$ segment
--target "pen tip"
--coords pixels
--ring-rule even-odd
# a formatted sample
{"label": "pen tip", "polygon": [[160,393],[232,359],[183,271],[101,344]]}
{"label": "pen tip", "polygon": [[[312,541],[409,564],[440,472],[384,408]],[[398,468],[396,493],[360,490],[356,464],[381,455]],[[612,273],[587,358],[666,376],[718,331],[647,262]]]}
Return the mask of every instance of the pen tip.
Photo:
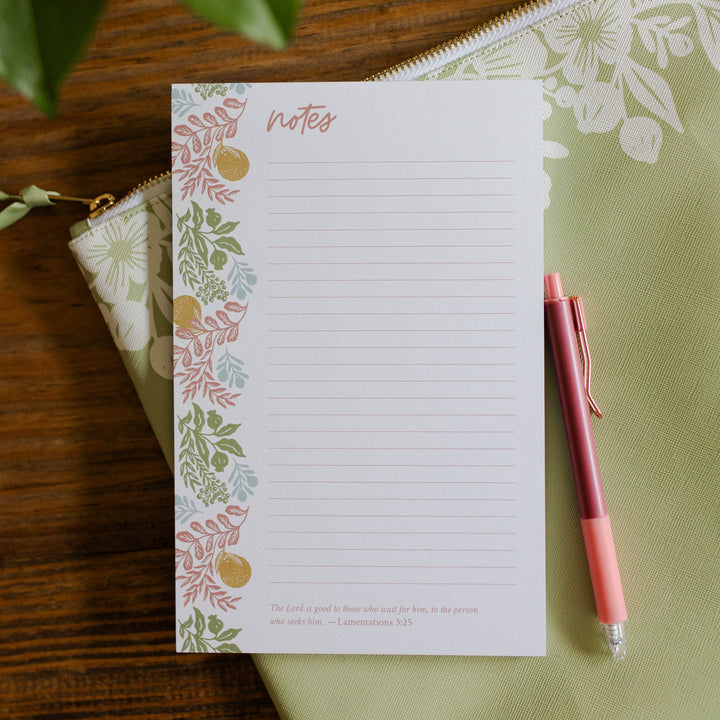
{"label": "pen tip", "polygon": [[625,622],[613,624],[604,624],[603,626],[608,644],[614,659],[619,660],[624,660],[626,656],[627,643],[625,629]]}

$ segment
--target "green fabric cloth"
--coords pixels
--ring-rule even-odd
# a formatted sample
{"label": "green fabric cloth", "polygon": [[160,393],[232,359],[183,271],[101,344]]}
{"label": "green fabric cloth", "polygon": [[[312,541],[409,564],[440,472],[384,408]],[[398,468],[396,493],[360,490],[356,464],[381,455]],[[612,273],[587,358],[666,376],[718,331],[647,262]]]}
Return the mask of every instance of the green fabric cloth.
{"label": "green fabric cloth", "polygon": [[[658,0],[637,3],[590,1],[425,77],[477,80],[505,76],[541,77],[546,91],[546,271],[560,271],[566,292],[583,295],[594,365],[594,395],[605,417],[593,422],[628,608],[628,658],[623,664],[611,661],[597,622],[552,369],[546,356],[547,603],[547,658],[388,657],[255,655],[255,660],[282,717],[294,720],[398,720],[434,718],[445,720],[672,719],[712,720],[720,717],[720,507],[718,486],[720,381],[720,47],[712,33],[713,0],[671,4]],[[166,320],[167,275],[154,291],[151,276],[164,268],[171,216],[167,197],[145,211],[145,225],[119,218],[79,235],[71,245],[105,314],[168,458],[172,455],[168,324],[156,321],[149,335],[132,335],[139,312]],[[100,257],[112,225],[115,235],[121,223],[149,234],[147,289],[140,279],[114,283]],[[130,336],[134,350],[122,345]]]}

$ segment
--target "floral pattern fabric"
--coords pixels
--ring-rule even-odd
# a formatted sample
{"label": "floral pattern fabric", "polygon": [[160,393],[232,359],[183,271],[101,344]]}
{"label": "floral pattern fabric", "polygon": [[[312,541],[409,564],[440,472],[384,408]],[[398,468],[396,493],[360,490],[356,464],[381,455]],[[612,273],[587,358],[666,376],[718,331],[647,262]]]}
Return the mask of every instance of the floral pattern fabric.
{"label": "floral pattern fabric", "polygon": [[[703,53],[716,70],[720,70],[720,0],[691,0],[679,3],[668,0],[641,0],[631,3],[620,0],[592,0],[582,3],[515,38],[500,43],[428,75],[423,79],[488,79],[516,77],[541,79],[544,84],[546,121],[555,112],[572,113],[572,121],[580,134],[610,134],[623,152],[634,161],[653,164],[660,158],[663,142],[685,130],[669,80],[677,65],[693,54]],[[546,147],[546,156],[552,158],[566,157],[571,150],[557,141]]]}
{"label": "floral pattern fabric", "polygon": [[93,228],[86,230],[69,245],[84,275],[119,350],[130,352],[147,351],[152,369],[163,378],[172,380],[172,368],[170,356],[172,327],[171,212],[170,194],[166,193]]}

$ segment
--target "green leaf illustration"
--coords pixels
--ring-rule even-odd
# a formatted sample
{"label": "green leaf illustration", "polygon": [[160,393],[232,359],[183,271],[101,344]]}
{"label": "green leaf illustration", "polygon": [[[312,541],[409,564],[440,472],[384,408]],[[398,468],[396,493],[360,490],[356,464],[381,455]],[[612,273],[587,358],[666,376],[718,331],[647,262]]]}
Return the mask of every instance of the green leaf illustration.
{"label": "green leaf illustration", "polygon": [[201,635],[204,631],[206,626],[206,622],[204,617],[202,613],[198,608],[194,608],[194,613],[195,619],[194,623],[195,629],[197,635]]}
{"label": "green leaf illustration", "polygon": [[178,636],[184,639],[181,652],[229,652],[238,653],[242,652],[236,644],[227,641],[235,639],[242,629],[224,629],[224,623],[215,615],[210,615],[206,618],[199,608],[193,606],[191,615],[184,622],[178,622]]}
{"label": "green leaf illustration", "polygon": [[[230,472],[234,487],[240,491],[234,493],[237,498],[244,493],[243,487],[252,495],[250,488],[257,485],[257,479],[254,474],[247,466],[237,467],[237,461],[234,457],[244,458],[243,451],[239,443],[230,436],[238,430],[241,424],[224,422],[220,414],[214,410],[209,410],[206,414],[196,403],[192,403],[192,408],[184,417],[178,418],[178,428],[180,435],[180,447],[178,457],[181,475],[185,484],[206,507],[216,502],[228,502],[230,495],[227,482],[220,477],[225,472],[232,461]],[[195,507],[186,502],[179,509],[176,502],[176,514],[191,516]]]}
{"label": "green leaf illustration", "polygon": [[217,442],[217,447],[219,448],[240,457],[245,457],[241,447],[234,439],[228,438],[223,438]]}
{"label": "green leaf illustration", "polygon": [[[234,256],[244,256],[242,248],[237,239],[228,235],[236,229],[238,222],[223,222],[220,213],[212,207],[205,212],[195,201],[191,201],[191,208],[183,215],[176,216],[177,228],[179,232],[178,253],[178,267],[180,275],[186,285],[193,289],[201,301],[206,304],[216,300],[226,301],[229,295],[226,281],[217,273],[225,267],[228,260],[228,253]],[[244,298],[249,290],[249,285],[256,282],[254,275],[241,291],[240,299]]]}
{"label": "green leaf illustration", "polygon": [[225,437],[234,434],[241,424],[239,423],[235,424],[229,423],[219,428],[216,432],[217,437]]}

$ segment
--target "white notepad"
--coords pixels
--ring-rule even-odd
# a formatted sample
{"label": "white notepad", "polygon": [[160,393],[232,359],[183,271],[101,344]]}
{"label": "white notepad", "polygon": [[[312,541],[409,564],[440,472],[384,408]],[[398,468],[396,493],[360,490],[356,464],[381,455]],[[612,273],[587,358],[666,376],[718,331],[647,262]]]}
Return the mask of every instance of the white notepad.
{"label": "white notepad", "polygon": [[174,86],[173,172],[178,650],[247,652],[538,655],[545,653],[542,233],[542,84],[530,81],[498,81],[491,83],[348,83]]}

